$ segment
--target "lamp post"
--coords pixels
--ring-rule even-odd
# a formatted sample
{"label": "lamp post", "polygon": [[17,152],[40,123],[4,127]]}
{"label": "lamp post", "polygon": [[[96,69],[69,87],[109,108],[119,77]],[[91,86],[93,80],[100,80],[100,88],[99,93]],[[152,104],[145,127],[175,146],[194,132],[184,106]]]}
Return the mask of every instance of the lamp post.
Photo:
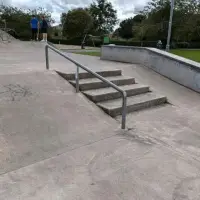
{"label": "lamp post", "polygon": [[170,47],[171,34],[172,24],[173,17],[174,3],[175,0],[171,0],[170,16],[169,20],[168,35],[167,40],[166,51],[170,52],[169,51]]}

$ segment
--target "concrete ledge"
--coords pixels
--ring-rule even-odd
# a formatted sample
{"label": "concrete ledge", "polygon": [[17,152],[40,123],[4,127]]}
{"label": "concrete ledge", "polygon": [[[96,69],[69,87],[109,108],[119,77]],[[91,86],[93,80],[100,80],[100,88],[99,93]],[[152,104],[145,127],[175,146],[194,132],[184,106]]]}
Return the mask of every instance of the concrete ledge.
{"label": "concrete ledge", "polygon": [[195,91],[200,92],[200,63],[195,62],[191,60],[183,58],[161,50],[153,48],[134,47],[120,46],[113,46],[105,45],[107,46],[102,46],[101,51],[101,59],[105,60],[109,60],[130,63],[139,64],[145,66],[174,81],[191,89]]}

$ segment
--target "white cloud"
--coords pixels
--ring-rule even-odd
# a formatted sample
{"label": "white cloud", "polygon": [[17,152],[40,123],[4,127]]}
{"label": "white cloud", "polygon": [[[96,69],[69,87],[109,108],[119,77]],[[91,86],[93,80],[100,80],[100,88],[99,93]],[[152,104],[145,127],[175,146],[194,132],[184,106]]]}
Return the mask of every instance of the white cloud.
{"label": "white cloud", "polygon": [[[88,6],[92,1],[93,0],[0,0],[0,2],[2,2],[7,5],[17,6],[17,7],[34,9],[32,8],[42,7],[46,9],[51,12],[52,12],[52,17],[57,21],[55,22],[59,22],[60,18],[60,14],[63,12],[67,12],[69,9]],[[140,9],[144,6],[147,1],[148,0],[109,0],[114,6],[117,10],[118,18],[121,20],[126,19],[124,18],[130,17],[134,15],[134,11]]]}

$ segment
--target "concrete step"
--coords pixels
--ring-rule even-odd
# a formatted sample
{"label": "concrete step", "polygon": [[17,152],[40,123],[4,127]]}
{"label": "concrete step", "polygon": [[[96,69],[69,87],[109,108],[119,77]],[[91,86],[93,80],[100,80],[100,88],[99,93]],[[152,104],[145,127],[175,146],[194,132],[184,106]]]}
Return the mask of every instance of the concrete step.
{"label": "concrete step", "polygon": [[[122,74],[122,71],[117,69],[115,70],[107,70],[96,72],[97,73],[102,76],[104,77],[119,76]],[[68,74],[61,72],[57,71],[58,74],[67,80],[75,80],[75,73],[66,73]],[[79,79],[96,78],[93,75],[87,72],[83,72],[85,71],[79,73]]]}
{"label": "concrete step", "polygon": [[[133,96],[127,98],[127,113],[131,112],[136,111],[154,106],[162,104],[167,102],[167,98],[163,96],[156,95],[155,93],[149,92],[149,93]],[[121,99],[111,100],[107,101],[96,104],[103,109],[106,113],[113,117],[115,117],[119,115],[121,115],[122,107],[122,99],[120,98]]]}
{"label": "concrete step", "polygon": [[[105,88],[92,90],[84,91],[83,93],[91,100],[96,103],[99,102],[109,100],[116,99],[121,97],[121,93],[117,91],[111,87],[107,88]],[[145,86],[138,84],[132,84],[130,85],[120,86],[121,89],[127,92],[127,96],[131,96],[140,94],[144,93],[149,92],[149,86]]]}
{"label": "concrete step", "polygon": [[[79,80],[79,86],[81,91],[96,89],[109,87],[109,85],[107,83],[103,82],[97,78],[89,78],[87,79],[83,79]],[[112,77],[107,77],[107,81],[108,80],[115,84],[120,86],[121,85],[128,85],[133,84],[135,83],[135,79],[131,77],[119,76],[114,76]],[[74,86],[76,85],[76,81],[75,80],[71,80],[70,83]]]}

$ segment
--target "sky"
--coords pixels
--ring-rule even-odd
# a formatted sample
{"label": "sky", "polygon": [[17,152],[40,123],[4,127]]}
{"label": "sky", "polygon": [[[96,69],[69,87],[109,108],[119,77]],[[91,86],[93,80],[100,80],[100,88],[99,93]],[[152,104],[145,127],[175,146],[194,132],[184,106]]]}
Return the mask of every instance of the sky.
{"label": "sky", "polygon": [[[22,8],[28,8],[33,9],[39,7],[45,8],[46,9],[51,12],[52,12],[52,16],[55,20],[57,24],[60,22],[60,16],[62,12],[66,12],[71,9],[81,7],[87,7],[94,0],[0,0],[4,5],[9,5],[16,6]],[[113,5],[117,11],[118,17],[120,21],[126,18],[134,16],[138,11],[142,9],[147,1],[148,0],[109,0]]]}

